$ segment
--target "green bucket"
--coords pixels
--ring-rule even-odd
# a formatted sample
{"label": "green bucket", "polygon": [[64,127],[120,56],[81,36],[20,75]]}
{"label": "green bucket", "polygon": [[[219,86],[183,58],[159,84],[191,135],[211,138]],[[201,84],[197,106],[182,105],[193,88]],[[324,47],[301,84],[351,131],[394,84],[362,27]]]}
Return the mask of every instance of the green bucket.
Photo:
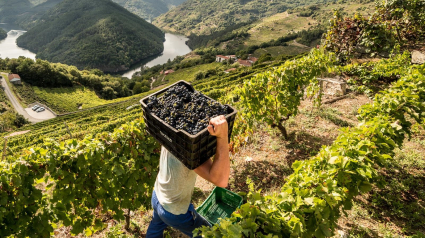
{"label": "green bucket", "polygon": [[197,212],[213,225],[219,222],[218,218],[229,218],[234,211],[241,205],[243,201],[242,197],[235,193],[220,187],[216,187],[209,196],[203,203],[200,207],[197,208]]}

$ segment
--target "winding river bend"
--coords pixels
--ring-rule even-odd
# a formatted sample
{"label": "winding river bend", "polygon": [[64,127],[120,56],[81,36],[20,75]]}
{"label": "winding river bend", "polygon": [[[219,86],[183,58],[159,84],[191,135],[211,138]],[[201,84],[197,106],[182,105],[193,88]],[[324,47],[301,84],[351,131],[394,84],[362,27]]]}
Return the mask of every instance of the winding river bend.
{"label": "winding river bend", "polygon": [[2,28],[7,32],[8,32],[7,38],[4,38],[6,39],[0,41],[0,57],[3,58],[18,58],[19,56],[23,56],[28,58],[35,59],[36,54],[35,54],[28,50],[18,47],[16,43],[16,39],[20,36],[27,32],[18,27],[12,24],[0,23],[0,28]]}
{"label": "winding river bend", "polygon": [[[170,33],[166,33],[165,36],[164,49],[163,53],[158,56],[151,57],[135,65],[129,70],[123,72],[122,76],[130,79],[135,72],[140,71],[141,67],[146,66],[150,67],[154,66],[158,64],[162,64],[167,63],[168,59],[173,60],[176,56],[184,55],[191,52],[190,48],[184,43],[189,39],[183,36]],[[23,56],[28,58],[35,59],[36,55],[32,52],[28,50],[18,47],[16,43],[16,39],[27,32],[15,25],[6,23],[0,23],[0,28],[3,28],[8,34],[7,38],[0,41],[0,58],[18,58],[19,56]]]}
{"label": "winding river bend", "polygon": [[125,72],[122,76],[130,79],[135,72],[140,71],[141,67],[146,66],[150,67],[161,64],[167,63],[168,59],[172,60],[178,56],[185,55],[191,52],[190,48],[184,43],[189,39],[183,36],[170,33],[166,33],[165,35],[164,50],[162,54],[156,57],[150,58],[134,66],[129,70]]}

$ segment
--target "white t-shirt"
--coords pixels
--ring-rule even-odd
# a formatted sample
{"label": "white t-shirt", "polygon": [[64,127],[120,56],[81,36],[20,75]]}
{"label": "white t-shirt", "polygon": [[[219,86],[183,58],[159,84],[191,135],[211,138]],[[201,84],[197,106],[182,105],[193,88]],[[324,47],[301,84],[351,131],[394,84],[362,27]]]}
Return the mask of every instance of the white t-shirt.
{"label": "white t-shirt", "polygon": [[189,207],[197,176],[197,175],[194,171],[187,168],[173,155],[166,149],[162,146],[160,160],[160,168],[156,180],[154,189],[159,202],[165,210],[175,215],[186,214]]}

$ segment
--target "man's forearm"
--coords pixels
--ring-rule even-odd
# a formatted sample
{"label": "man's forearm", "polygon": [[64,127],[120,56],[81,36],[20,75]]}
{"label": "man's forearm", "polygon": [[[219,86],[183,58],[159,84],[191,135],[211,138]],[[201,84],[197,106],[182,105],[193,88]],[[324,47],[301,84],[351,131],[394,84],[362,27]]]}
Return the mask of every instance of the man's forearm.
{"label": "man's forearm", "polygon": [[217,146],[216,153],[210,172],[212,176],[210,176],[216,180],[216,185],[220,187],[227,187],[230,174],[230,163],[229,152],[228,139],[227,137],[225,138],[217,138]]}
{"label": "man's forearm", "polygon": [[194,170],[197,174],[219,187],[227,187],[230,174],[230,161],[229,156],[228,133],[228,125],[225,117],[221,115],[210,120],[210,124],[208,128],[209,133],[217,138],[216,153],[214,160],[212,161],[209,159],[204,163],[200,166]]}

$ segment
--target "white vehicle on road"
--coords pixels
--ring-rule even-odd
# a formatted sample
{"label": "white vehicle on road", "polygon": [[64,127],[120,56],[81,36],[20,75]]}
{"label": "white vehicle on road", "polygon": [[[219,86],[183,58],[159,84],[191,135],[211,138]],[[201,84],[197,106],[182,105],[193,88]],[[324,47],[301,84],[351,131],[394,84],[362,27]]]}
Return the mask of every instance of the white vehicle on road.
{"label": "white vehicle on road", "polygon": [[45,111],[45,108],[43,107],[41,107],[37,109],[36,112],[41,112]]}
{"label": "white vehicle on road", "polygon": [[36,105],[32,107],[32,110],[35,111],[39,108],[41,107],[37,105]]}

